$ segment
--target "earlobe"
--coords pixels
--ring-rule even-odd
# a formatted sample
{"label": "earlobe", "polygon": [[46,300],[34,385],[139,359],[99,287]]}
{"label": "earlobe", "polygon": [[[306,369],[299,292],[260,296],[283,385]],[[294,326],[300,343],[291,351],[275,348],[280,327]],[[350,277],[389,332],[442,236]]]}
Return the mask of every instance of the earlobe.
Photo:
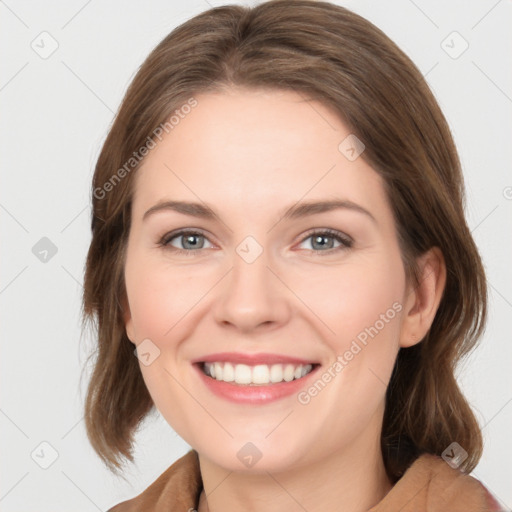
{"label": "earlobe", "polygon": [[415,286],[411,285],[408,289],[404,298],[404,316],[402,322],[402,328],[400,336],[400,347],[410,347],[420,342],[428,332],[433,322],[443,295],[446,282],[446,266],[442,251],[437,247],[433,247],[417,259],[419,271],[419,283]]}
{"label": "earlobe", "polygon": [[131,343],[135,345],[135,338],[136,340],[130,308],[126,296],[123,296],[122,301],[121,299],[123,319],[127,336]]}
{"label": "earlobe", "polygon": [[133,329],[133,324],[131,318],[125,323],[125,325],[126,333],[128,338],[132,344],[136,345],[135,341],[135,335]]}

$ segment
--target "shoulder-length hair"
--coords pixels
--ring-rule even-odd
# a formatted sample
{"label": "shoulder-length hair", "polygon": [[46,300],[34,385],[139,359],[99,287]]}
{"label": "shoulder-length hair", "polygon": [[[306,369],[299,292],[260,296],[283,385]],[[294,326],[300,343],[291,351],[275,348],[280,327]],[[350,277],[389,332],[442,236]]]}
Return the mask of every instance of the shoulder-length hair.
{"label": "shoulder-length hair", "polygon": [[327,2],[308,0],[272,0],[251,8],[232,5],[209,9],[177,27],[156,46],[141,66],[128,89],[103,146],[95,168],[92,190],[92,238],[86,261],[83,301],[83,324],[94,319],[97,336],[94,365],[85,400],[85,430],[94,449],[112,472],[118,473],[124,458],[133,462],[132,448],[137,427],[154,407],[123,323],[123,308],[127,303],[123,277],[126,245],[130,226],[133,179],[140,162],[132,157],[141,148],[157,140],[158,128],[168,122],[195,94],[225,90],[231,86],[291,90],[329,106],[366,146],[362,156],[383,179],[394,217],[407,281],[419,284],[415,259],[434,246],[441,248],[447,268],[446,286],[435,318],[424,340],[409,348],[400,348],[387,391],[381,439],[384,462],[390,479],[396,481],[420,453],[441,454],[454,440],[469,453],[460,469],[470,473],[482,455],[482,437],[477,420],[454,378],[456,364],[474,348],[486,322],[487,286],[482,262],[464,216],[465,201],[463,177],[455,145],[446,121],[420,70],[384,33],[367,20],[346,9]]}

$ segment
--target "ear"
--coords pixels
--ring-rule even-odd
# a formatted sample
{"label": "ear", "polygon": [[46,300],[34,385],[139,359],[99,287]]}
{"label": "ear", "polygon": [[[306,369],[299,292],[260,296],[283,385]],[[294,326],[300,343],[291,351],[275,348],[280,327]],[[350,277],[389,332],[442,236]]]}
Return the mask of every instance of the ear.
{"label": "ear", "polygon": [[420,342],[428,332],[433,322],[444,291],[446,280],[446,266],[442,251],[437,247],[433,247],[417,259],[419,271],[419,284],[410,283],[406,291],[403,302],[404,306],[404,315],[402,319],[402,327],[400,337],[400,347],[410,347]]}
{"label": "ear", "polygon": [[129,340],[135,345],[136,345],[134,340],[136,339],[135,332],[132,319],[129,305],[126,294],[124,294],[121,300],[123,319],[125,326],[126,333]]}

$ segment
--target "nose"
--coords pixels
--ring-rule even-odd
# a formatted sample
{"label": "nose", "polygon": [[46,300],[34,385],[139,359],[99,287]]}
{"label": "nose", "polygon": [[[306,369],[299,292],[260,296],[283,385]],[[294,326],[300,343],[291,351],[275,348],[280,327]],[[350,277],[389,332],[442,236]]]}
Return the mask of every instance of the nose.
{"label": "nose", "polygon": [[258,329],[271,330],[283,325],[288,321],[290,314],[290,306],[289,299],[291,292],[267,258],[267,253],[265,249],[254,261],[249,262],[235,252],[232,260],[233,264],[232,269],[224,279],[222,284],[218,289],[213,310],[215,320],[224,327],[231,326],[239,331],[247,333]]}

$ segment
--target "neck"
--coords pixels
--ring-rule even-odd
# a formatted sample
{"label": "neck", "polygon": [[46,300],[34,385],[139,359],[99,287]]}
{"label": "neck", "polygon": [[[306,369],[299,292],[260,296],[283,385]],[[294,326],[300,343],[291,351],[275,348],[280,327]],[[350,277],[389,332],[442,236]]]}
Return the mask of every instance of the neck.
{"label": "neck", "polygon": [[377,435],[371,430],[362,434],[349,445],[345,445],[324,457],[316,459],[310,463],[280,472],[265,471],[257,474],[233,472],[220,467],[206,457],[199,455],[200,466],[204,489],[200,497],[198,512],[281,512],[285,510],[292,512],[332,512],[342,510],[346,512],[365,512],[380,502],[393,486],[385,471],[380,445],[380,429],[377,429]]}

